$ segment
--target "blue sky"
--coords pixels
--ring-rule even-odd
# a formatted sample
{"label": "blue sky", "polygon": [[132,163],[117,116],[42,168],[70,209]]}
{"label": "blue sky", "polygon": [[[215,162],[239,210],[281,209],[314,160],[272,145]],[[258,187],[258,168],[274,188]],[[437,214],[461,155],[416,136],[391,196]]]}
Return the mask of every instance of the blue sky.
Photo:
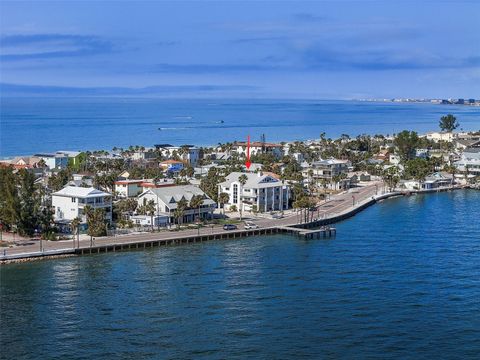
{"label": "blue sky", "polygon": [[183,2],[76,1],[46,2],[1,1],[0,41],[1,89],[4,94],[88,95],[92,94],[185,97],[224,97],[337,99],[383,97],[480,97],[480,1],[340,1],[311,2],[263,1]]}

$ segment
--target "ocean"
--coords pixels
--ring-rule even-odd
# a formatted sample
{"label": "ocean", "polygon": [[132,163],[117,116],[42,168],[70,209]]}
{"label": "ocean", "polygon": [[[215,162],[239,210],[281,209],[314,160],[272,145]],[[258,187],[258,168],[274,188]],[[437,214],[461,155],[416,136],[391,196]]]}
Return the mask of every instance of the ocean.
{"label": "ocean", "polygon": [[258,140],[264,133],[267,141],[283,141],[315,139],[324,131],[328,137],[337,137],[344,133],[353,136],[361,134],[391,134],[406,129],[421,132],[437,130],[439,117],[448,113],[455,114],[464,130],[480,130],[480,108],[456,105],[440,105],[420,103],[381,103],[346,101],[280,100],[178,100],[146,98],[2,98],[0,105],[0,158],[61,150],[109,150],[115,147],[127,147],[131,145],[151,146],[166,143],[174,145],[192,144],[197,145],[215,145],[221,142],[245,140],[248,134],[252,140]]}
{"label": "ocean", "polygon": [[478,359],[480,352],[480,228],[479,221],[480,192],[471,189],[386,200],[337,225],[337,238],[307,241],[287,234],[217,241],[137,251],[130,251],[0,266],[0,358],[5,359],[273,359]]}

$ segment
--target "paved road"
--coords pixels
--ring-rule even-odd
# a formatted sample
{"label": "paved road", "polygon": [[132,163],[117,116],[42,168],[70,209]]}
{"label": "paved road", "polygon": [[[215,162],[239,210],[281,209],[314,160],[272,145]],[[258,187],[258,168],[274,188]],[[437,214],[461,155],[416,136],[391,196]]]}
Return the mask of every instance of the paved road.
{"label": "paved road", "polygon": [[[325,202],[321,202],[313,213],[310,213],[310,217],[315,218],[332,217],[349,210],[370,198],[381,188],[380,184],[356,188],[349,191],[331,197],[331,199]],[[191,229],[179,231],[163,231],[155,233],[147,233],[123,235],[112,237],[104,237],[95,239],[93,245],[99,245],[141,242],[151,240],[165,240],[188,236],[201,234],[203,235],[227,232],[220,226],[213,227],[205,227],[198,229]],[[1,250],[0,259],[4,256],[3,250],[6,255],[14,255],[39,252],[41,244],[44,251],[66,249],[74,247],[72,239],[66,241],[33,241],[28,245],[15,247]],[[273,219],[259,218],[253,221],[263,228],[267,227],[284,226],[297,224],[301,217],[295,212],[290,212],[288,215],[280,219]],[[90,240],[80,240],[80,248],[87,248],[92,245]]]}

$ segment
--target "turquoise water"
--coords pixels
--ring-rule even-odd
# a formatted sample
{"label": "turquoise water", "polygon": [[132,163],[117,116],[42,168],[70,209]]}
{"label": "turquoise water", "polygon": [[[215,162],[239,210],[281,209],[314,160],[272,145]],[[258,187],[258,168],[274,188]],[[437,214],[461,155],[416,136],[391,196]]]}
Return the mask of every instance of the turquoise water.
{"label": "turquoise water", "polygon": [[258,140],[263,133],[269,141],[285,141],[318,138],[323,131],[329,136],[336,137],[344,133],[354,136],[364,133],[371,134],[379,133],[390,134],[406,129],[422,132],[437,130],[439,118],[447,113],[455,114],[464,130],[480,130],[480,108],[465,106],[447,106],[427,104],[374,103],[339,101],[223,100],[174,100],[127,98],[2,98],[0,106],[0,156],[26,155],[34,153],[61,150],[90,150],[137,145],[151,146],[155,144],[168,143],[175,145],[189,144],[204,145],[214,145],[220,142],[246,139],[249,134],[253,140]]}
{"label": "turquoise water", "polygon": [[1,321],[0,332],[2,358],[9,359],[188,359],[306,358],[355,359],[477,359],[480,352],[480,191],[458,191],[389,200],[374,206],[337,226],[338,234],[335,239],[306,241],[290,236],[270,236],[82,257],[2,266],[0,286]]}

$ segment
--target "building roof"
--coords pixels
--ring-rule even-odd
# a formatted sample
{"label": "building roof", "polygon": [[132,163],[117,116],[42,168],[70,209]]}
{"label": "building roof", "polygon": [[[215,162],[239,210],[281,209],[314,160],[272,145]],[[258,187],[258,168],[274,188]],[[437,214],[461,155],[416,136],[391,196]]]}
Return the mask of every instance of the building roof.
{"label": "building roof", "polygon": [[56,196],[75,197],[83,198],[107,196],[111,196],[111,194],[102,191],[91,187],[81,187],[71,186],[67,186],[62,189],[52,194]]}
{"label": "building roof", "polygon": [[179,164],[183,164],[183,162],[182,161],[174,160],[170,159],[172,160],[166,160],[161,162],[160,165]]}
{"label": "building roof", "polygon": [[[250,146],[253,147],[263,147],[270,148],[283,147],[283,145],[274,143],[260,142],[250,142]],[[247,146],[247,142],[236,142],[232,145],[237,146]]]}
{"label": "building roof", "polygon": [[250,173],[232,172],[227,176],[225,181],[218,185],[225,187],[229,187],[233,182],[238,182],[239,177],[242,175],[247,175],[247,180],[244,186],[242,187],[247,188],[262,188],[282,186],[284,184],[274,177],[261,172],[257,173]]}
{"label": "building roof", "polygon": [[139,196],[139,198],[145,194],[149,192],[153,193],[155,195],[172,210],[177,208],[177,203],[183,198],[189,203],[193,196],[200,195],[204,197],[203,205],[212,205],[216,203],[206,195],[199,187],[192,185],[180,185],[178,186],[173,186],[157,188],[153,188],[146,191]]}

